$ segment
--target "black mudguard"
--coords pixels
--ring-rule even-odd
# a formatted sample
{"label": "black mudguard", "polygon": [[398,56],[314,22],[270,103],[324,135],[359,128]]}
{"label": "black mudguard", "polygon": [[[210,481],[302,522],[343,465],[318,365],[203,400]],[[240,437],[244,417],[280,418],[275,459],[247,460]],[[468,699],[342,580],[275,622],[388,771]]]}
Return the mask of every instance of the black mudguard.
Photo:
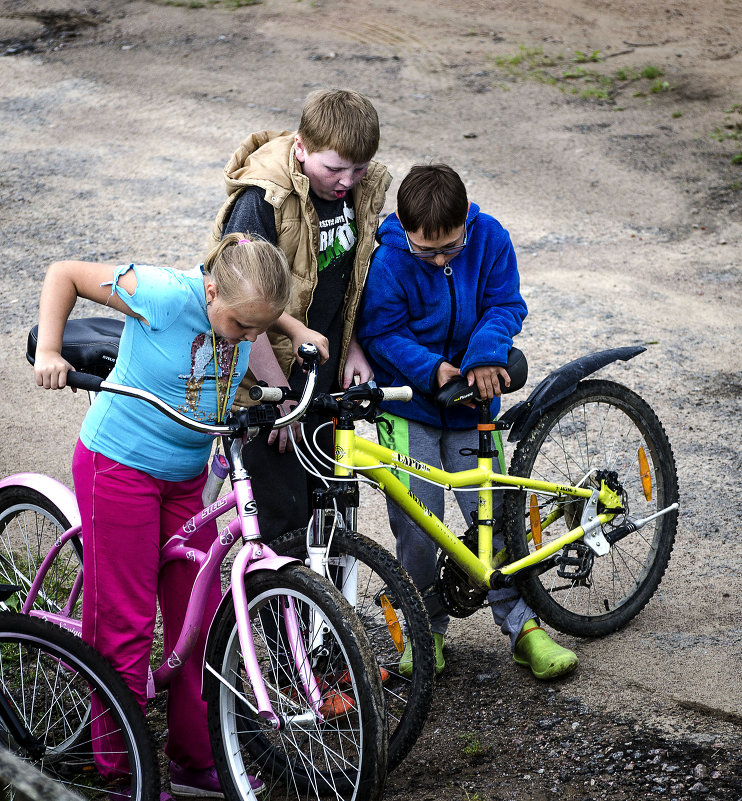
{"label": "black mudguard", "polygon": [[574,391],[579,381],[607,365],[618,360],[626,361],[647,350],[640,345],[606,350],[581,357],[556,369],[540,382],[527,399],[513,406],[499,417],[499,421],[510,424],[508,441],[519,441],[525,432],[529,431],[542,415],[553,405]]}

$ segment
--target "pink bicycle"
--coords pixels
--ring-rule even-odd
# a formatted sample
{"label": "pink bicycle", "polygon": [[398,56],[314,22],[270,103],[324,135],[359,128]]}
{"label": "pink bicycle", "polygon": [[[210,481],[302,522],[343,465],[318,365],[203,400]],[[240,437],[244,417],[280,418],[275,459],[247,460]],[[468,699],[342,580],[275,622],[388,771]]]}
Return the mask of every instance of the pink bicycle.
{"label": "pink bicycle", "polygon": [[[309,373],[300,402],[290,413],[280,418],[276,405],[267,403],[241,410],[221,425],[203,424],[183,415],[147,391],[112,383],[90,373],[70,372],[67,384],[92,392],[111,392],[145,400],[185,427],[222,438],[233,488],[175,530],[161,550],[161,565],[176,559],[195,561],[199,566],[182,631],[173,652],[151,673],[149,696],[164,688],[189,657],[202,621],[207,589],[236,543],[242,542],[231,567],[230,582],[210,629],[203,668],[203,687],[213,753],[225,796],[233,801],[256,798],[249,776],[261,778],[269,798],[368,801],[381,797],[386,776],[387,734],[381,679],[374,654],[352,608],[331,583],[291,558],[277,555],[261,541],[250,478],[242,462],[242,448],[265,427],[283,427],[302,416],[313,396],[319,355],[311,344],[300,352]],[[16,586],[24,614],[39,617],[79,634],[82,582],[80,522],[73,492],[47,475],[16,474],[0,481],[0,580]],[[72,321],[92,347],[62,349],[70,363],[104,373],[111,367],[102,356],[98,334],[90,329],[100,321]],[[233,510],[238,511],[205,552],[189,546],[189,538],[204,525]]]}

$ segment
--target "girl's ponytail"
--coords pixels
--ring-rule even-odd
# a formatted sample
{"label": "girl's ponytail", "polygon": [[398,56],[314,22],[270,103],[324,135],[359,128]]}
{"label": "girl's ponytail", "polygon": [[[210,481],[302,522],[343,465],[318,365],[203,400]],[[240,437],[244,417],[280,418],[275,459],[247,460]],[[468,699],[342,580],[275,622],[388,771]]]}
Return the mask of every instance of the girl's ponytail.
{"label": "girl's ponytail", "polygon": [[267,241],[254,235],[242,233],[231,233],[224,237],[206,257],[202,270],[215,284],[222,301],[227,307],[238,305],[251,297],[262,300],[277,309],[283,310],[289,301],[291,288],[291,276],[287,260],[282,251]]}

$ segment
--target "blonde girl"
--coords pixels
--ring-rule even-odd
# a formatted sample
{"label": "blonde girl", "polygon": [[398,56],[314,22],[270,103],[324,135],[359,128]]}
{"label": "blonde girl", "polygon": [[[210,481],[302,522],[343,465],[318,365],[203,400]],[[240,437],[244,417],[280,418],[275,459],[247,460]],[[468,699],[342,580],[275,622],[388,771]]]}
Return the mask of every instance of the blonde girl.
{"label": "blonde girl", "polygon": [[[83,637],[115,665],[144,707],[149,662],[158,599],[162,610],[166,654],[172,650],[183,619],[196,568],[184,562],[171,563],[159,571],[158,555],[165,538],[183,522],[202,508],[201,498],[212,441],[210,437],[181,427],[141,400],[101,392],[85,416],[73,459],[73,477],[82,520],[84,566]],[[78,297],[90,299],[126,314],[117,361],[109,380],[146,389],[195,420],[223,421],[248,364],[251,343],[278,320],[289,300],[290,272],[284,255],[269,243],[243,234],[230,234],[215,247],[201,267],[187,272],[137,264],[115,265],[66,260],[50,265],[42,290],[35,372],[37,385],[53,389],[64,387],[70,366],[61,356],[62,331]],[[205,705],[201,697],[201,664],[208,626],[220,600],[220,586],[213,584],[194,654],[169,688],[167,753],[170,763],[173,794],[221,797],[208,738]],[[194,548],[207,548],[217,532],[207,526],[192,539]],[[100,756],[99,771],[114,778],[126,768]]]}

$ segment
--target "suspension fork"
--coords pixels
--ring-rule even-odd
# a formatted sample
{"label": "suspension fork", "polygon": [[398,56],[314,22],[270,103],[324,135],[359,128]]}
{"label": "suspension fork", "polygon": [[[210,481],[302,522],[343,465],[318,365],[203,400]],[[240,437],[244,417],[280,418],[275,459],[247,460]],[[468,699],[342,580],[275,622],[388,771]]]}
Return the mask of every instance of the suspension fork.
{"label": "suspension fork", "polygon": [[[348,602],[355,608],[357,601],[357,561],[341,557],[336,571],[330,571],[329,547],[331,543],[330,531],[337,527],[352,531],[356,530],[358,499],[358,487],[355,482],[346,480],[333,483],[328,489],[316,489],[313,494],[313,513],[307,543],[309,567],[332,581],[341,591]],[[352,457],[355,446],[355,433],[352,420],[339,422],[334,429],[335,461],[334,476],[345,479],[353,478]],[[328,514],[332,515],[333,525],[329,525]]]}

